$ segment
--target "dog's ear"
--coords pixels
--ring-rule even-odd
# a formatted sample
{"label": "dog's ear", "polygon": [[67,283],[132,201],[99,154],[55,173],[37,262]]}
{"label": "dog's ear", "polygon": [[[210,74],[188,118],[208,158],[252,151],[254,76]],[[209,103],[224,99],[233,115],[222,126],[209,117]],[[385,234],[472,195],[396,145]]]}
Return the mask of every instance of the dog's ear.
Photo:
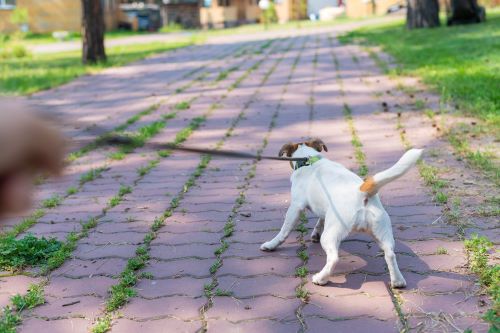
{"label": "dog's ear", "polygon": [[284,145],[283,145],[279,152],[278,156],[281,157],[282,157],[285,153],[287,157],[291,157],[294,152],[298,149],[298,144],[288,143]]}
{"label": "dog's ear", "polygon": [[321,139],[313,139],[315,140],[305,142],[306,145],[320,152],[323,150],[328,151],[327,147]]}

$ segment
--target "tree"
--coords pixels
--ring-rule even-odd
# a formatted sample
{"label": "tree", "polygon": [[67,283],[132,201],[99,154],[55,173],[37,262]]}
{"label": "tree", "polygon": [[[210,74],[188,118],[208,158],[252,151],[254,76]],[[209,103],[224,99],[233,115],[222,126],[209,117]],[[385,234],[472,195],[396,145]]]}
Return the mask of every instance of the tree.
{"label": "tree", "polygon": [[484,7],[478,5],[477,0],[451,0],[451,15],[448,19],[447,24],[450,25],[464,24],[475,23],[479,23],[485,21],[485,17],[486,15]]}
{"label": "tree", "polygon": [[407,26],[409,29],[422,28],[428,28],[437,27],[440,25],[439,16],[439,5],[438,0],[407,0]]}
{"label": "tree", "polygon": [[101,0],[82,0],[82,40],[83,44],[82,55],[82,62],[85,64],[94,64],[101,61],[106,61],[106,56],[104,44],[104,33],[105,29],[104,20],[103,9],[101,4]]}
{"label": "tree", "polygon": [[29,14],[27,9],[25,8],[21,8],[17,7],[12,13],[10,17],[11,22],[19,27],[20,32],[24,33],[28,31],[29,29],[28,22],[29,24]]}

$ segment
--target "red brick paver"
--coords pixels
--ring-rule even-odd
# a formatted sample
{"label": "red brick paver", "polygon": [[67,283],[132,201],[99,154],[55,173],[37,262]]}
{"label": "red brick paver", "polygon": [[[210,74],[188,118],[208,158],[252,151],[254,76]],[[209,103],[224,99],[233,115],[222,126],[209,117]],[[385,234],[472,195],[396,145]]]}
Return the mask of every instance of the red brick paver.
{"label": "red brick paver", "polygon": [[[173,214],[158,231],[150,247],[150,257],[135,288],[137,295],[112,316],[112,332],[324,332],[396,332],[401,330],[435,332],[471,329],[481,333],[488,329],[479,319],[484,298],[475,294],[474,279],[466,273],[463,247],[455,226],[440,222],[441,211],[415,170],[382,190],[381,197],[392,219],[399,265],[408,283],[406,290],[391,290],[386,266],[377,244],[367,235],[352,235],[341,244],[340,261],[329,283],[322,287],[311,284],[311,274],[304,279],[296,276],[296,268],[305,265],[310,273],[320,271],[326,259],[322,248],[297,231],[275,252],[260,252],[259,245],[272,238],[281,226],[289,201],[290,169],[287,163],[215,158],[185,194]],[[263,36],[200,46],[192,47],[78,80],[61,88],[36,95],[35,100],[50,106],[62,118],[67,134],[79,139],[93,139],[92,123],[109,130],[153,104],[160,103],[157,110],[141,118],[130,131],[159,120],[179,102],[191,100],[190,108],[171,118],[152,142],[169,142],[196,117],[206,116],[205,122],[188,137],[186,144],[213,148],[223,139],[223,148],[275,156],[283,143],[320,136],[330,149],[326,156],[353,170],[358,170],[348,125],[343,112],[345,103],[349,106],[371,175],[393,164],[405,150],[397,125],[397,114],[381,110],[381,96],[391,105],[403,105],[405,95],[385,93],[395,89],[396,83],[383,74],[360,47],[338,44],[334,29],[290,31],[275,35],[270,43]],[[67,176],[39,185],[38,202],[77,183],[82,173],[105,164],[108,169],[98,178],[85,184],[77,194],[68,196],[61,205],[46,212],[28,232],[65,239],[70,232],[81,232],[81,222],[95,216],[98,224],[77,242],[76,250],[66,262],[47,276],[45,291],[46,303],[23,313],[23,322],[18,331],[87,332],[104,312],[110,286],[117,284],[120,275],[158,216],[166,210],[172,197],[180,192],[199,162],[199,156],[178,152],[162,159],[144,177],[136,172],[157,155],[143,147],[119,161],[108,160],[109,149],[100,148],[71,163]],[[41,278],[7,276],[0,278],[0,305],[8,305],[10,295],[26,292],[30,283],[41,282]],[[408,138],[416,147],[432,147],[438,140],[428,136],[418,120],[406,117]],[[132,189],[115,208],[106,206],[124,184]],[[225,234],[228,220],[234,223],[232,234]],[[300,287],[308,292],[308,298],[297,298]],[[302,249],[309,255],[306,263],[297,255]],[[315,222],[312,216],[306,226],[310,234]],[[228,247],[220,255],[215,252],[223,243]],[[228,76],[217,80],[220,72],[228,70]],[[20,222],[20,217],[8,221],[10,225]],[[446,249],[446,254],[436,254],[438,248]],[[87,121],[87,126],[70,126]]]}

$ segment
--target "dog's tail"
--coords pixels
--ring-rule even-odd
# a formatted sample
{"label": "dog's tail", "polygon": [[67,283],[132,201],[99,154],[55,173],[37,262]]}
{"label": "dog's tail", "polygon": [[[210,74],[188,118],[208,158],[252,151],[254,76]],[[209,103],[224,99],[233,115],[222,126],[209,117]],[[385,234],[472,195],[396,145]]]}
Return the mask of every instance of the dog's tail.
{"label": "dog's tail", "polygon": [[410,149],[401,157],[397,163],[388,169],[378,173],[371,177],[368,177],[360,187],[360,191],[366,192],[368,196],[375,195],[383,186],[405,174],[411,167],[413,167],[421,156],[424,149]]}

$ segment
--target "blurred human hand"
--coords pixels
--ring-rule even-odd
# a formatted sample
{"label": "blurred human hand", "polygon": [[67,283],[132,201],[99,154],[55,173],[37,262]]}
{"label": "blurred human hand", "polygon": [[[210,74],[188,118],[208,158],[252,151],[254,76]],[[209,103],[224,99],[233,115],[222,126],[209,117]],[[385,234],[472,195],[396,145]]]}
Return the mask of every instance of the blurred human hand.
{"label": "blurred human hand", "polygon": [[0,99],[0,216],[21,211],[30,206],[35,180],[38,175],[48,173],[56,176],[61,173],[64,165],[65,140],[58,130],[49,122],[38,116],[23,103],[9,99]]}

